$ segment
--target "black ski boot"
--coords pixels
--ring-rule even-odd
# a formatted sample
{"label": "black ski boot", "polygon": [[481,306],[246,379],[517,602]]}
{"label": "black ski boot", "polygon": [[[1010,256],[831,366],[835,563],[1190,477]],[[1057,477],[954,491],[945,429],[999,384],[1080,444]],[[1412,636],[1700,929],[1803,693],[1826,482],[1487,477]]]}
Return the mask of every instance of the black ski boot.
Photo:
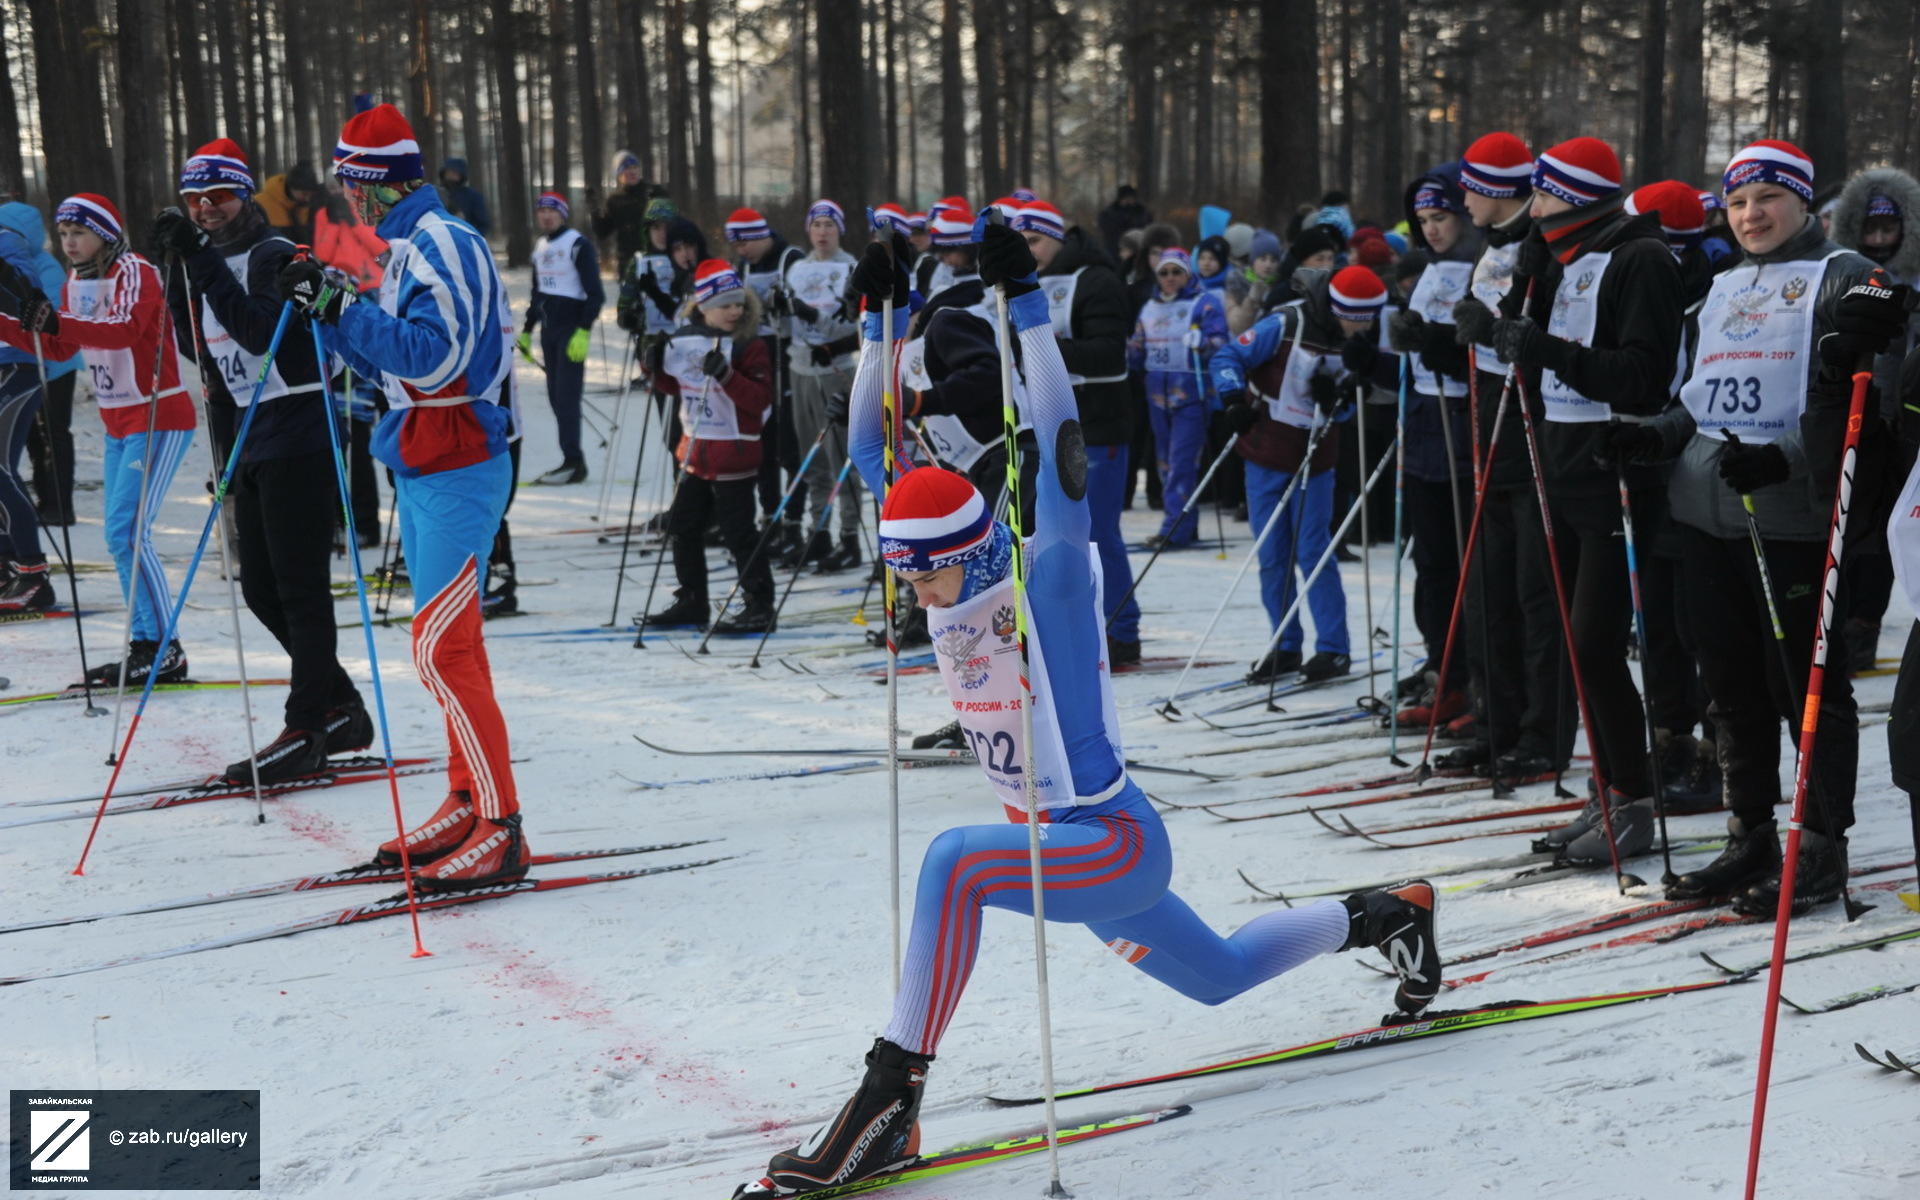
{"label": "black ski boot", "polygon": [[1500,777],[1508,779],[1524,778],[1553,773],[1559,766],[1552,757],[1528,745],[1521,743],[1501,754],[1495,762]]}
{"label": "black ski boot", "polygon": [[739,610],[716,621],[711,631],[716,634],[760,634],[774,631],[777,627],[775,611],[770,598],[749,596],[745,598]]}
{"label": "black ski boot", "polygon": [[1140,641],[1122,642],[1109,638],[1107,642],[1109,669],[1139,664],[1142,656]]}
{"label": "black ski boot", "polygon": [[1750,829],[1740,817],[1730,816],[1728,820],[1729,841],[1725,849],[1711,863],[1682,875],[1664,890],[1668,899],[1718,899],[1737,895],[1753,885],[1771,879],[1777,882],[1782,864],[1782,856],[1775,821],[1769,820]]}
{"label": "black ski boot", "polygon": [[825,560],[832,552],[832,543],[827,534],[821,531],[816,531],[795,544],[777,563],[780,570],[791,571],[804,565]]}
{"label": "black ski boot", "polygon": [[57,601],[46,563],[31,564],[11,563],[11,575],[0,588],[0,614],[43,611],[53,608]]}
{"label": "black ski boot", "polygon": [[[1654,845],[1657,818],[1652,798],[1629,798],[1610,788],[1610,820],[1602,820],[1596,801],[1588,803],[1592,813],[1590,823],[1580,835],[1566,842],[1556,858],[1556,865],[1595,868],[1611,866],[1615,858],[1608,845],[1609,823],[1614,846],[1621,861],[1647,853]],[[1580,817],[1587,818],[1587,812],[1584,808]],[[1558,830],[1546,835],[1551,839]]]}
{"label": "black ski boot", "polygon": [[320,732],[286,728],[271,743],[259,749],[252,760],[241,760],[226,767],[224,776],[230,783],[249,786],[257,780],[262,787],[322,771],[326,764],[326,737]]}
{"label": "black ski boot", "polygon": [[[156,641],[136,639],[130,645],[126,661],[126,684],[129,688],[144,687],[149,673],[157,674],[156,683],[174,683],[184,681],[188,673],[187,659],[177,639],[171,640],[162,652]],[[105,663],[88,671],[86,679],[95,687],[117,687],[120,681],[121,663]]]}
{"label": "black ski boot", "polygon": [[1276,648],[1271,650],[1258,662],[1254,663],[1245,677],[1245,682],[1252,684],[1265,684],[1300,670],[1302,657],[1299,651]]}
{"label": "black ski boot", "polygon": [[1355,893],[1342,900],[1350,917],[1349,935],[1341,950],[1371,945],[1386,957],[1401,981],[1395,997],[1397,1008],[1410,1015],[1420,1013],[1435,997],[1440,989],[1442,962],[1435,938],[1435,889],[1426,880],[1415,880],[1388,888]]}
{"label": "black ski boot", "polygon": [[1663,807],[1668,816],[1706,813],[1720,810],[1723,804],[1722,771],[1718,761],[1717,742],[1712,739],[1703,739],[1697,744],[1692,761],[1684,775],[1664,776]]}
{"label": "black ski boot", "polygon": [[696,598],[676,590],[676,600],[665,609],[645,617],[645,624],[650,627],[677,626],[691,626],[704,630],[709,622],[709,602],[704,598]]}
{"label": "black ski boot", "polygon": [[[1804,829],[1801,836],[1791,913],[1800,915],[1819,905],[1833,901],[1843,894],[1848,878],[1847,839],[1830,837],[1813,829]],[[1743,915],[1771,918],[1776,915],[1780,896],[1782,870],[1777,868],[1766,877],[1735,897],[1733,908]]]}
{"label": "black ski boot", "polygon": [[932,1057],[911,1053],[883,1038],[877,1039],[866,1057],[867,1071],[862,1083],[835,1118],[794,1149],[773,1155],[765,1178],[736,1190],[735,1197],[792,1196],[861,1180],[911,1163],[918,1155],[917,1119],[925,1076]]}
{"label": "black ski boot", "polygon": [[551,486],[563,486],[584,482],[588,477],[588,471],[584,461],[574,460],[563,463],[559,466],[537,477],[534,482],[538,485]]}
{"label": "black ski boot", "polygon": [[957,720],[935,731],[912,738],[912,748],[917,750],[938,749],[960,749],[966,746],[966,738],[960,724]]}
{"label": "black ski boot", "polygon": [[323,731],[325,740],[324,751],[327,755],[352,753],[368,748],[374,742],[374,729],[372,720],[363,702],[356,696],[350,703],[328,710]]}
{"label": "black ski boot", "polygon": [[1349,655],[1327,652],[1318,652],[1301,667],[1302,680],[1311,683],[1321,682],[1349,674],[1351,669],[1351,659]]}
{"label": "black ski boot", "polygon": [[864,560],[858,535],[841,535],[836,549],[821,560],[815,571],[822,574],[851,570],[860,566]]}

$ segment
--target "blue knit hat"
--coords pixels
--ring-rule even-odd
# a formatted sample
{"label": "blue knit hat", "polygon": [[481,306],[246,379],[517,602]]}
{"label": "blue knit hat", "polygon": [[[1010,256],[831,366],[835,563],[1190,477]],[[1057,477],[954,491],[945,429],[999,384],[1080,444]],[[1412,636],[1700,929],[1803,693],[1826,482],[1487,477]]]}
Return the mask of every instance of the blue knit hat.
{"label": "blue knit hat", "polygon": [[535,209],[552,209],[559,213],[563,221],[570,220],[570,207],[565,197],[557,192],[549,190],[541,193],[536,200]]}

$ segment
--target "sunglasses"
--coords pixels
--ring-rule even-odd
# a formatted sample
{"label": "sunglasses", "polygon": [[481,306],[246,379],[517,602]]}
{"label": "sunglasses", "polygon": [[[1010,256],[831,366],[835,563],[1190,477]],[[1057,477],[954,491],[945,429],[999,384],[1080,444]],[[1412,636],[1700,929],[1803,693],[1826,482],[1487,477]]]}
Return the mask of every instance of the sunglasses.
{"label": "sunglasses", "polygon": [[1176,268],[1162,269],[1156,272],[1157,276],[1161,278],[1170,278],[1187,274],[1184,269]]}
{"label": "sunglasses", "polygon": [[239,198],[239,194],[231,189],[221,188],[195,192],[185,192],[180,194],[181,203],[188,208],[205,207],[220,207]]}

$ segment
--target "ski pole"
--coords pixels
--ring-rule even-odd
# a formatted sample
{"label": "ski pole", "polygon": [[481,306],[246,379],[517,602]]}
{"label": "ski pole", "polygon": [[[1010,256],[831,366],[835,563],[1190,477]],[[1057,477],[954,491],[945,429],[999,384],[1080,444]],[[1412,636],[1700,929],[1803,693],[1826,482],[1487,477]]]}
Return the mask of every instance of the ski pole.
{"label": "ski pole", "polygon": [[[903,956],[900,880],[899,723],[899,632],[896,626],[898,592],[893,573],[882,567],[886,630],[887,754],[889,817],[889,874],[893,988],[897,992],[900,986]],[[894,273],[898,270],[896,241],[900,231],[889,229],[890,236],[884,238],[889,267],[889,293],[882,307],[883,374],[882,379],[883,449],[883,492],[881,510],[897,482],[900,421],[897,369],[897,349],[894,342],[895,299],[893,295]],[[869,209],[869,223],[878,225]],[[881,558],[876,536],[876,560]],[[1001,300],[1004,325],[1004,293]]]}
{"label": "ski pole", "polygon": [[[327,355],[320,323],[309,321],[320,377],[331,454],[342,501],[349,559],[353,573],[382,743],[382,751],[401,856],[404,887],[415,945],[411,957],[430,957],[421,938],[415,885],[407,842],[379,661],[369,609],[367,591],[351,505],[346,503],[348,474],[339,426],[335,414]],[[324,291],[320,303],[325,305]]]}
{"label": "ski pole", "polygon": [[[240,599],[233,569],[228,557],[225,537],[218,540],[222,573],[226,579],[233,636],[234,640],[248,750],[248,772],[256,805],[256,823],[265,824],[264,800],[258,776],[258,754],[241,626],[239,619]],[[184,261],[178,261],[184,280],[185,302],[189,323],[190,340],[196,372],[199,376],[202,405],[209,431],[213,428],[211,404],[205,383],[205,375],[200,356],[200,333],[191,272]]]}
{"label": "ski pole", "polygon": [[[1482,696],[1488,776],[1494,798],[1503,798],[1512,794],[1512,789],[1500,779],[1495,741],[1496,722],[1493,675],[1489,664],[1492,642],[1488,611],[1485,566],[1482,562],[1478,594],[1478,621],[1480,632],[1481,677],[1484,684]],[[1477,350],[1468,345],[1469,432],[1472,485],[1477,495],[1485,471],[1491,471],[1492,449],[1489,445],[1484,463],[1481,452],[1477,378]],[[1454,489],[1456,537],[1459,538],[1459,488],[1454,476],[1455,452],[1449,445],[1450,480]],[[1458,560],[1461,577],[1464,581],[1469,575],[1467,541],[1458,542]]]}
{"label": "ski pole", "polygon": [[[1200,496],[1221,466],[1235,449],[1240,435],[1233,433],[1202,477],[1187,500],[1175,522],[1176,528],[1198,501]],[[1144,578],[1168,546],[1164,540],[1153,552],[1148,561],[1135,575],[1132,583],[1115,606],[1115,617],[1136,592]],[[1222,536],[1221,557],[1225,556],[1224,534]],[[1107,623],[1110,628],[1113,619],[1110,616]]]}
{"label": "ski pole", "polygon": [[[70,602],[73,609],[76,638],[82,669],[82,685],[85,698],[85,716],[92,718],[106,715],[106,710],[94,704],[82,625],[82,615],[77,590],[77,578],[71,548],[70,520],[61,526],[63,564],[69,583]],[[42,406],[39,414],[48,478],[57,482],[58,476],[51,424],[46,411],[50,398],[44,352],[39,331],[33,332],[35,360],[42,396]],[[66,515],[71,516],[71,504]]]}
{"label": "ski pole", "polygon": [[1618,888],[1623,895],[1629,886],[1644,886],[1644,880],[1623,870],[1613,829],[1611,800],[1598,730],[1587,695],[1566,596],[1566,580],[1562,573],[1556,538],[1528,396],[1519,364],[1515,364],[1511,379],[1516,380],[1522,429],[1529,456],[1537,505],[1554,585],[1556,605],[1565,643],[1566,661],[1571,674],[1578,710],[1589,741],[1591,773],[1599,798],[1599,809]]}
{"label": "ski pole", "polygon": [[[697,440],[689,435],[684,461],[680,464],[666,509],[662,530],[662,541],[658,551],[646,598],[637,621],[636,638],[632,645],[635,649],[645,648],[644,633],[663,566],[669,554],[671,539],[671,516],[682,486],[691,473],[690,463]],[[620,585],[618,581],[616,587],[616,614]]]}
{"label": "ski pole", "polygon": [[[1806,688],[1787,841],[1784,852],[1769,971],[1745,1187],[1745,1200],[1754,1200],[1765,1121],[1781,986],[1811,765],[1819,723],[1829,636],[1835,607],[1861,433],[1872,375],[1870,357],[1854,372],[1841,462],[1823,572],[1812,659]],[[1875,271],[1873,282],[1878,284],[1882,277]]]}
{"label": "ski pole", "polygon": [[1402,594],[1404,565],[1405,453],[1407,409],[1410,384],[1410,354],[1400,355],[1398,375],[1396,429],[1399,435],[1395,450],[1394,553],[1391,658],[1393,665],[1390,685],[1389,762],[1404,768],[1408,765],[1398,756],[1399,708],[1400,694],[1399,687],[1402,658]]}
{"label": "ski pole", "polygon": [[[1025,586],[1024,545],[1017,432],[1018,419],[1012,382],[1013,350],[1005,284],[996,285],[995,328],[1000,364],[1004,440],[1007,448],[1007,476],[1008,512],[1014,546],[1011,562],[1016,638],[1020,653],[1022,694],[1023,786],[1028,831],[1030,890],[1032,903],[1036,960],[1036,985],[1050,1179],[1047,1196],[1069,1196],[1061,1180],[1058,1158],[1058,1126],[1056,1117],[1045,912],[1045,884],[1042,862],[1034,749],[1032,666],[1030,654],[1031,616]],[[1004,214],[995,208],[983,219],[1004,225]],[[1063,473],[1074,474],[1071,464],[1062,463]],[[1084,465],[1077,474],[1084,478]]]}
{"label": "ski pole", "polygon": [[[1745,519],[1767,609],[1780,670],[1796,712],[1803,706],[1790,664],[1784,627],[1779,615],[1770,564],[1765,555],[1764,544],[1757,520],[1757,512],[1750,493],[1741,493]],[[1811,791],[1829,830],[1836,828],[1825,789],[1818,780],[1810,777]],[[1872,907],[1856,900],[1852,894],[1850,884],[1843,880],[1843,901],[1849,922],[1856,920]],[[1722,433],[1730,445],[1740,445],[1738,436],[1723,428]]]}
{"label": "ski pole", "polygon": [[[624,430],[623,418],[631,386],[631,370],[634,346],[634,339],[629,336],[621,368],[621,379],[613,408],[611,432],[603,462],[601,493],[593,520],[604,525],[611,500],[614,466]],[[596,322],[596,328],[600,328],[602,323]]]}
{"label": "ski pole", "polygon": [[[778,615],[783,609],[800,575],[805,569],[807,564],[804,560],[795,564],[775,609],[774,620],[763,633],[748,666],[754,669],[759,669],[761,655],[777,623]],[[848,456],[837,474],[826,498],[819,506],[813,526],[809,531],[809,537],[825,530],[842,484],[850,471],[853,459]]]}
{"label": "ski pole", "polygon": [[[1637,556],[1637,545],[1625,464],[1616,462],[1616,469],[1634,629],[1639,655],[1644,687],[1651,667],[1652,657],[1648,640]],[[1650,703],[1642,703],[1642,707],[1647,746],[1648,767],[1661,836],[1663,863],[1662,886],[1667,887],[1677,882],[1678,877],[1673,870],[1663,784],[1656,746],[1654,720]]]}
{"label": "ski pole", "polygon": [[[612,608],[607,626],[612,628],[618,624],[618,612],[625,579],[625,571],[633,539],[638,493],[647,457],[649,432],[656,406],[650,386],[648,395],[644,401],[644,409],[626,519],[621,538],[621,556],[617,573]],[[660,553],[665,554],[664,533]],[[605,539],[608,535],[604,532],[598,538]]]}
{"label": "ski pole", "polygon": [[[1378,703],[1375,675],[1371,668],[1374,624],[1371,573],[1370,505],[1363,494],[1359,517],[1361,532],[1361,560],[1366,641],[1369,652],[1369,668],[1367,673],[1369,709],[1377,709]],[[1366,385],[1362,383],[1356,387],[1355,412],[1357,447],[1362,470],[1367,470],[1366,411],[1367,403]],[[1396,461],[1401,461],[1401,432],[1397,428],[1392,450]],[[1397,680],[1398,663],[1395,659],[1393,674]],[[1278,681],[1276,672],[1269,688]]]}
{"label": "ski pole", "polygon": [[[799,479],[798,473],[768,520],[750,555],[738,565],[736,580],[719,610],[721,617],[727,613],[744,580],[749,569],[763,553],[785,510],[793,495]],[[801,475],[824,442],[829,426],[823,426],[821,432],[803,460],[800,469]],[[710,624],[697,649],[697,654],[707,654],[713,623]]]}
{"label": "ski pole", "polygon": [[[210,510],[181,587],[170,610],[158,645],[164,648],[174,637],[193,581],[224,504],[225,496],[247,435],[259,407],[259,399],[294,311],[291,300],[284,302],[250,399],[213,493]],[[101,822],[126,761],[127,755],[160,672],[149,669],[129,727],[115,757],[113,771],[94,814],[83,849],[72,873],[81,876]],[[161,334],[163,339],[172,336],[163,317]],[[155,397],[160,391],[156,372]]]}
{"label": "ski pole", "polygon": [[1320,422],[1309,429],[1302,459],[1303,468],[1293,474],[1218,604],[1199,641],[1163,702],[1155,711],[1165,719],[1176,720],[1181,713],[1173,701],[1222,617],[1231,598],[1247,571],[1257,560],[1260,549],[1277,526],[1290,498],[1305,478],[1304,464],[1310,462],[1328,423]]}

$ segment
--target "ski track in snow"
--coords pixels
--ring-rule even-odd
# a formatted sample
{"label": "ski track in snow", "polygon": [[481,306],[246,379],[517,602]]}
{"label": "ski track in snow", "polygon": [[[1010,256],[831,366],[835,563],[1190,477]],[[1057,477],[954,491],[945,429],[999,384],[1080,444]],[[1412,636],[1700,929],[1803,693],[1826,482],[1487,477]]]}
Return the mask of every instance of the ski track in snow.
{"label": "ski track in snow", "polygon": [[[700,661],[687,631],[541,637],[607,621],[619,550],[559,530],[592,527],[602,460],[590,437],[588,485],[522,488],[511,513],[523,572],[559,580],[519,596],[530,616],[489,626],[489,649],[536,851],[716,837],[716,866],[424,916],[428,958],[414,959],[404,917],[8,989],[0,995],[16,1038],[0,1061],[5,1088],[259,1087],[267,1197],[721,1197],[840,1105],[889,1009],[890,991],[885,773],[694,784],[644,792],[623,779],[689,780],[827,763],[828,757],[703,758],[656,755],[628,734],[684,749],[884,746],[884,693],[863,670],[882,658],[850,621],[865,573],[802,578],[756,672],[750,643],[717,641]],[[1378,1197],[1413,1187],[1434,1197],[1728,1197],[1740,1193],[1764,986],[1759,982],[1597,1012],[1061,1103],[1067,1125],[1192,1100],[1192,1118],[1062,1151],[1063,1176],[1079,1197]],[[260,825],[250,798],[106,819],[84,878],[68,874],[85,835],[82,822],[9,829],[0,840],[10,919],[78,912],[321,871],[362,860],[394,827],[384,781],[270,802]],[[1391,1004],[1387,980],[1331,955],[1218,1009],[1198,1006],[1126,968],[1079,927],[1050,927],[1056,1071],[1062,1087],[1120,1079],[1314,1040],[1371,1025]],[[1850,1044],[1912,1050],[1920,994],[1824,1015],[1781,1014],[1762,1194],[1906,1198],[1920,1189],[1920,1087],[1857,1061]],[[1269,910],[1234,875],[1300,892],[1523,852],[1520,836],[1395,852],[1325,832],[1304,815],[1230,826],[1201,811],[1172,811],[1176,890],[1223,931]],[[1029,923],[995,912],[967,995],[929,1080],[924,1134],[928,1149],[1037,1130],[1040,1110],[990,1108],[981,1097],[1038,1090]],[[1255,740],[1153,715],[1175,672],[1115,678],[1132,757],[1219,773],[1273,769],[1375,745],[1377,757],[1296,775],[1219,782],[1143,774],[1149,791],[1184,804],[1271,798],[1319,783],[1388,773],[1386,745],[1275,725]],[[1442,996],[1443,1007],[1585,995],[1712,977],[1698,950],[1741,965],[1767,956],[1771,926],[1753,923],[1526,967],[1511,965],[1579,942],[1489,959],[1495,977]],[[392,890],[344,888],[0,936],[0,975],[93,961],[338,910]],[[111,718],[86,720],[75,703],[0,709],[0,801],[75,794],[104,786]],[[125,785],[215,771],[245,753],[238,696],[230,692],[156,696],[126,766]],[[1443,947],[1456,954],[1623,906],[1604,873],[1504,892],[1450,893],[1439,913]],[[1232,523],[1227,562],[1208,545],[1163,557],[1142,590],[1149,654],[1185,658],[1251,537]],[[971,768],[904,773],[901,894],[910,911],[920,850],[944,827],[1001,819]],[[1904,800],[1887,781],[1884,726],[1863,729],[1855,863],[1908,857]],[[405,626],[375,629],[397,755],[440,753],[444,725],[412,671]],[[1920,978],[1920,944],[1789,967],[1785,991],[1804,1001]],[[0,626],[0,670],[17,694],[58,688],[74,675],[72,631],[64,621]],[[183,621],[196,677],[234,675],[225,587],[210,553]],[[156,536],[176,588],[206,512],[204,434],[178,476]],[[899,1190],[902,1200],[1040,1195],[1047,1166],[1039,1155]],[[1496,802],[1484,793],[1411,800],[1348,812],[1361,828],[1550,802],[1551,784]],[[1915,919],[1885,893],[1854,927],[1832,906],[1795,923],[1796,950],[1906,927]],[[1250,579],[1203,657],[1241,664],[1259,655],[1266,625]],[[93,661],[113,658],[121,620],[110,572],[80,582]],[[529,479],[558,454],[537,371],[521,368]],[[903,731],[945,723],[936,676],[901,679]],[[103,563],[98,491],[79,492],[76,556]],[[252,676],[285,675],[287,663],[258,624],[243,616]],[[99,473],[99,419],[84,399],[74,421],[82,478]],[[1358,681],[1282,701],[1292,712],[1339,711],[1367,686]],[[400,781],[409,821],[425,816],[444,785],[427,775]],[[643,604],[655,560],[628,561],[620,622]],[[1373,553],[1376,624],[1390,622],[1391,552]],[[254,689],[260,742],[277,732],[282,689]],[[341,659],[366,691],[363,632],[341,630]],[[621,520],[640,405],[632,402],[613,520]],[[640,514],[652,513],[662,459],[652,432]],[[589,383],[613,383],[619,354],[596,343]],[[1897,655],[1907,616],[1897,596],[1880,652]],[[1718,833],[1718,816],[1674,819],[1675,837]],[[1124,518],[1132,542],[1155,531],[1160,514],[1136,509]],[[1360,573],[1345,570],[1355,644],[1361,641]],[[1241,688],[1182,703],[1202,712],[1252,695]],[[1861,680],[1862,700],[1886,701],[1893,679]],[[1293,747],[1195,757],[1263,739]],[[1278,799],[1239,812],[1301,807],[1317,801]],[[714,599],[733,579],[715,555]],[[1196,669],[1188,688],[1233,677]],[[1254,721],[1258,706],[1214,719]],[[1657,881],[1658,859],[1631,868]]]}

